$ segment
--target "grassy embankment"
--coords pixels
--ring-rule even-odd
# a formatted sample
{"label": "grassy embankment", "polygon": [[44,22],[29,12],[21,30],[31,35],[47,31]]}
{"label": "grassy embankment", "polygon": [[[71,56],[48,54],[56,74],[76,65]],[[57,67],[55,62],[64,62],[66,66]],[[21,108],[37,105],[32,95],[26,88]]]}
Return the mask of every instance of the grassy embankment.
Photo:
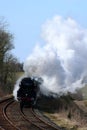
{"label": "grassy embankment", "polygon": [[8,95],[10,91],[11,92],[12,92],[14,88],[14,85],[19,78],[25,73],[23,72],[17,72],[16,75],[16,77],[13,85],[11,86],[9,86],[2,88],[2,86],[0,86],[0,98],[2,98],[4,96]]}
{"label": "grassy embankment", "polygon": [[[60,113],[53,113],[55,114],[49,113],[45,113],[46,116],[50,118],[53,122],[62,127],[68,128],[66,129],[68,130],[87,130],[87,127],[83,126],[85,127],[81,127],[79,121],[77,124],[77,121],[73,119],[73,120],[66,117],[64,112]],[[83,104],[84,102],[86,109],[87,107],[87,86],[85,86],[85,87],[81,89],[83,97]]]}
{"label": "grassy embankment", "polygon": [[80,124],[80,123],[73,119],[68,119],[65,115],[65,113],[61,112],[63,113],[55,113],[53,114],[45,113],[45,117],[46,116],[51,119],[54,123],[61,127],[66,128],[68,130],[87,130],[87,127],[83,126],[85,127],[81,127]]}
{"label": "grassy embankment", "polygon": [[83,99],[86,100],[87,100],[87,86],[85,86],[85,87],[81,89],[83,94]]}
{"label": "grassy embankment", "polygon": [[17,72],[16,75],[16,80],[17,80],[22,76],[24,75],[24,72]]}

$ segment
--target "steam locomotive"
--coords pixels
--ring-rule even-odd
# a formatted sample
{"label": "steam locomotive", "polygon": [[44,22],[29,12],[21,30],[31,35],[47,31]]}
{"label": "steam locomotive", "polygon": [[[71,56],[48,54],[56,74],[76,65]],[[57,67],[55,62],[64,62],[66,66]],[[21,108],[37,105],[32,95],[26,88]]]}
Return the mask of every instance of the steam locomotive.
{"label": "steam locomotive", "polygon": [[20,103],[20,107],[21,109],[25,106],[34,107],[36,105],[37,95],[39,92],[39,85],[40,85],[42,81],[41,78],[35,79],[37,78],[25,77],[21,80],[21,81],[19,85],[19,90],[17,92],[17,99],[18,99]]}

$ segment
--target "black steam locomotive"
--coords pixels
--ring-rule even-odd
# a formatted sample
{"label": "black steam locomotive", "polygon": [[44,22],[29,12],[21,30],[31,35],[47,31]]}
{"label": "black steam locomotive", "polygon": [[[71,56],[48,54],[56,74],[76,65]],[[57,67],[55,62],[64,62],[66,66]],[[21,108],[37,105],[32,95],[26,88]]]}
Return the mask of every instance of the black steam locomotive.
{"label": "black steam locomotive", "polygon": [[26,77],[22,79],[19,85],[19,90],[17,92],[17,98],[20,102],[20,106],[21,110],[24,106],[27,106],[32,107],[36,105],[37,95],[37,94],[39,91],[39,85],[40,85],[42,80],[38,78],[38,80],[37,80],[34,78],[28,77]]}

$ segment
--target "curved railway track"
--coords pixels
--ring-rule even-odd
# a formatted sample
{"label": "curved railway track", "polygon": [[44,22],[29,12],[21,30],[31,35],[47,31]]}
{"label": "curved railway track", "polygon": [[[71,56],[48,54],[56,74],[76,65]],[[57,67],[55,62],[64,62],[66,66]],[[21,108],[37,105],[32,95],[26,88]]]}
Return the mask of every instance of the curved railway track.
{"label": "curved railway track", "polygon": [[21,111],[21,110],[18,103],[15,101],[14,100],[11,96],[10,98],[5,99],[1,101],[0,102],[0,130],[63,130],[63,129],[57,126],[52,123],[48,122],[50,121],[43,120],[43,116],[39,116],[35,113],[33,109],[25,108]]}
{"label": "curved railway track", "polygon": [[11,122],[10,121],[6,114],[5,108],[7,105],[8,104],[11,102],[12,102],[13,98],[11,97],[4,99],[0,101],[0,130],[17,130],[13,123]]}
{"label": "curved railway track", "polygon": [[21,111],[21,113],[25,120],[26,120],[31,123],[39,129],[37,130],[64,130],[64,129],[57,126],[53,123],[49,121],[48,122],[45,118],[44,120],[42,115],[40,116],[36,114],[32,108],[29,109],[29,112],[25,107],[23,111]]}

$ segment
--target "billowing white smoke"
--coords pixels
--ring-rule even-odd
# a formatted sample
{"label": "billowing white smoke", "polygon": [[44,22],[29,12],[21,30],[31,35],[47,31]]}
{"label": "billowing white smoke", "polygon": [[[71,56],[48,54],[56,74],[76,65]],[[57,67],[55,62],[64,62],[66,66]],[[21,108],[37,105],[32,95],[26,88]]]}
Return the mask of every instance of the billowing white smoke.
{"label": "billowing white smoke", "polygon": [[19,85],[21,81],[25,76],[24,76],[19,79],[17,81],[14,88],[13,93],[15,100],[17,100],[17,92],[19,89]]}
{"label": "billowing white smoke", "polygon": [[87,74],[87,30],[80,27],[74,20],[70,18],[64,19],[63,18],[59,16],[55,16],[54,18],[50,20],[45,23],[42,27],[42,36],[45,41],[45,43],[43,47],[38,45],[35,48],[32,54],[29,56],[25,62],[24,67],[25,72],[27,76],[35,76],[42,77],[42,78],[44,81],[41,87],[42,92],[46,94],[48,94],[49,91],[51,91],[58,94],[58,95],[65,94],[68,92],[76,92],[74,91],[82,87],[87,81],[86,82]]}

